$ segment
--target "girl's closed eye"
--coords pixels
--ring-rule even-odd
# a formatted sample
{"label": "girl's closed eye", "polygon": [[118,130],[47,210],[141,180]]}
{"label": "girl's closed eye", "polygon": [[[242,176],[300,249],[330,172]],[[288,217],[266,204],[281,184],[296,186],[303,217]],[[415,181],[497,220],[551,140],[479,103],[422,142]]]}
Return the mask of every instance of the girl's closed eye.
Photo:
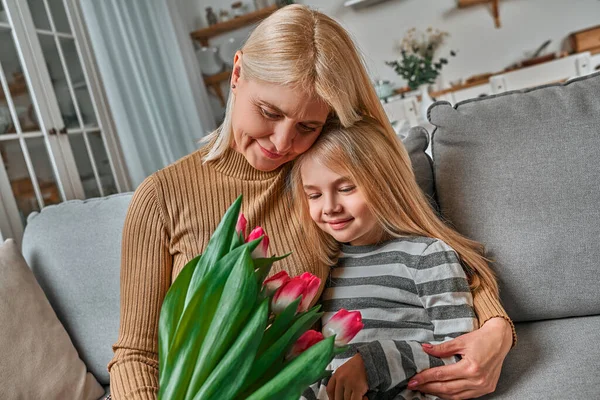
{"label": "girl's closed eye", "polygon": [[352,185],[350,186],[344,186],[337,190],[342,193],[352,193],[356,188],[356,186]]}
{"label": "girl's closed eye", "polygon": [[307,193],[307,197],[309,200],[313,200],[317,199],[322,195],[319,193]]}

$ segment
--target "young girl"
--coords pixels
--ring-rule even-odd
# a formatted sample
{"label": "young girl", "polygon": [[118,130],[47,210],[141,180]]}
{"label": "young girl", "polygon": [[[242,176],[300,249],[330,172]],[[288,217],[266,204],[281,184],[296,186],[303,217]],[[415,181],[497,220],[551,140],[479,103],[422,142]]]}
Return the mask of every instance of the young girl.
{"label": "young girl", "polygon": [[365,117],[351,127],[329,126],[312,147],[298,159],[292,170],[291,185],[296,209],[304,225],[306,235],[325,263],[334,266],[322,298],[323,324],[341,308],[361,311],[365,328],[351,341],[348,352],[336,356],[330,368],[335,371],[330,380],[315,384],[304,392],[304,399],[361,400],[367,396],[371,399],[430,399],[435,397],[410,390],[410,377],[425,369],[457,362],[455,358],[437,359],[424,352],[422,347],[452,339],[477,328],[470,286],[474,291],[483,283],[497,290],[496,280],[484,257],[481,245],[462,236],[440,221],[417,185],[407,153],[400,142],[386,134],[380,123],[372,118]]}

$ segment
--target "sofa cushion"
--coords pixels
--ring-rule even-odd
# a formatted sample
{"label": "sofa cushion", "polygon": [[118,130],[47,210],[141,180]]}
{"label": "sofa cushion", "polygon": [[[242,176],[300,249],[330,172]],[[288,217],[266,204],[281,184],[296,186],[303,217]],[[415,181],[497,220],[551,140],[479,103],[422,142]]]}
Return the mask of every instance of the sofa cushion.
{"label": "sofa cushion", "polygon": [[119,194],[100,199],[74,200],[44,208],[41,212],[30,216],[23,236],[23,253],[58,317],[65,327],[84,362],[103,385],[110,383],[107,366],[113,355],[112,346],[117,339],[119,324],[120,254],[122,229],[131,194]]}
{"label": "sofa cushion", "polygon": [[434,196],[433,167],[431,159],[427,153],[425,152],[429,144],[429,136],[427,130],[419,126],[411,128],[406,136],[402,140],[411,160],[412,165],[416,180],[422,190],[430,200],[434,205]]}
{"label": "sofa cushion", "polygon": [[442,101],[429,107],[429,120],[436,126],[433,136],[433,158],[437,199],[442,212],[462,233],[485,244],[499,276],[502,300],[509,315],[516,321],[534,320],[600,314],[600,304],[597,295],[600,284],[600,183],[600,169],[596,163],[600,158],[600,73],[568,82],[461,102],[454,107]]}
{"label": "sofa cushion", "polygon": [[96,400],[105,392],[93,376],[87,371],[86,366],[80,358],[67,333],[61,324],[44,294],[13,240],[9,239],[4,244],[0,244],[0,356],[0,399],[34,399],[57,398],[85,400]]}
{"label": "sofa cushion", "polygon": [[516,324],[516,329],[519,339],[517,346],[509,353],[505,361],[497,388],[493,395],[482,397],[482,399],[532,400],[547,399],[597,399],[599,395],[600,381],[600,348],[597,344],[599,340],[600,316],[591,316],[554,320],[520,323]]}

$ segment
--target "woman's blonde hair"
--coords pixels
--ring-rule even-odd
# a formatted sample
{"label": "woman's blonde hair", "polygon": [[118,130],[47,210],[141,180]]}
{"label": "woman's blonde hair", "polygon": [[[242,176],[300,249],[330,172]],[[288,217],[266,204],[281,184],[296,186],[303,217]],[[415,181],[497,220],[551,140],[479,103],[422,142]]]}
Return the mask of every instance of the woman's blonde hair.
{"label": "woman's blonde hair", "polygon": [[328,265],[335,265],[339,252],[339,244],[329,235],[319,229],[310,216],[308,202],[303,187],[301,176],[302,165],[308,159],[314,159],[336,172],[351,179],[365,197],[368,206],[377,219],[385,236],[394,238],[418,235],[442,240],[456,251],[462,263],[469,280],[472,291],[482,286],[490,288],[497,294],[499,290],[495,276],[484,256],[484,246],[461,235],[440,220],[416,182],[409,157],[402,143],[395,137],[390,137],[382,125],[376,119],[365,117],[350,127],[344,127],[334,122],[330,123],[310,149],[296,160],[291,172],[290,185],[295,207],[305,234],[312,248],[318,249],[320,259]]}
{"label": "woman's blonde hair", "polygon": [[[332,19],[324,14],[302,5],[289,5],[278,10],[259,24],[242,47],[241,74],[245,79],[301,88],[311,95],[315,95],[326,103],[331,109],[330,117],[336,117],[343,126],[350,126],[364,115],[369,115],[381,122],[389,135],[393,137],[394,133],[370,80],[362,59],[348,32]],[[234,94],[230,92],[223,124],[203,140],[212,146],[205,157],[205,161],[217,159],[230,147],[232,139],[232,111]]]}

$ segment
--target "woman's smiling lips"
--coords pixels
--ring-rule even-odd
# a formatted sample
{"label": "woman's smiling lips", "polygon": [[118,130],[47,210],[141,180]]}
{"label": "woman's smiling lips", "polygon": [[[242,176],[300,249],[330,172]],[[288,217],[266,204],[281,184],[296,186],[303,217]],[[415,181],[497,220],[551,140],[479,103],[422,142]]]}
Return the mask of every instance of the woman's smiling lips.
{"label": "woman's smiling lips", "polygon": [[333,230],[340,230],[345,228],[354,218],[350,218],[346,219],[343,219],[328,221],[327,222]]}
{"label": "woman's smiling lips", "polygon": [[268,150],[263,147],[257,142],[258,145],[263,153],[267,158],[275,160],[283,157],[284,155],[276,153],[274,153]]}

